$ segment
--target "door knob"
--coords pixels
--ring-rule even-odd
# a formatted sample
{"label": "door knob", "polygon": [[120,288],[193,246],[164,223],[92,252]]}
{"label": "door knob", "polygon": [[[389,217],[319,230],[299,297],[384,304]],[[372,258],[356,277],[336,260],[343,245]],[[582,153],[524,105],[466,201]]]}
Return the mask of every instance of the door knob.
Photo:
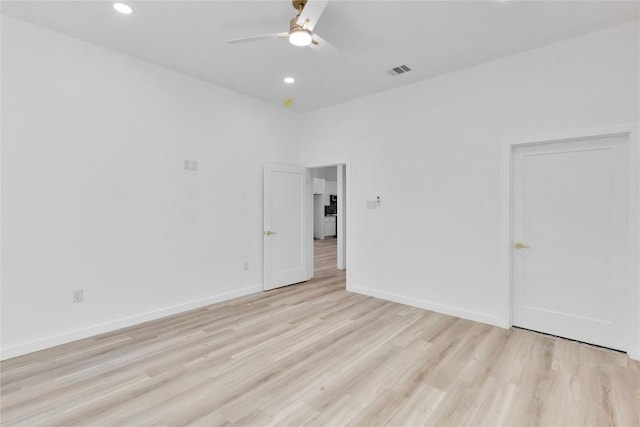
{"label": "door knob", "polygon": [[529,246],[519,242],[516,242],[514,245],[515,249],[528,249],[531,247]]}
{"label": "door knob", "polygon": [[270,231],[272,230],[268,230],[265,232],[265,236],[266,235],[268,236],[273,235],[277,233]]}

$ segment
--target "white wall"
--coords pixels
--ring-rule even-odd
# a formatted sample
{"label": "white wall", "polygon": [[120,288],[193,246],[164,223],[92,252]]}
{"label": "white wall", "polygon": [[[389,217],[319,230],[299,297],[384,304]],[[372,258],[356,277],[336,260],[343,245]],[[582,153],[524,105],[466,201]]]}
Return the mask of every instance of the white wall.
{"label": "white wall", "polygon": [[[262,168],[265,161],[300,163],[299,149],[290,128],[296,124],[291,113],[177,73],[2,16],[2,354],[4,358],[215,301],[262,289]],[[72,289],[84,288],[84,303],[72,304]],[[184,159],[198,160],[198,172],[183,170]],[[249,262],[249,271],[243,271],[243,262]]]}
{"label": "white wall", "polygon": [[324,179],[330,181],[337,181],[337,166],[331,166],[325,167],[315,168],[311,169],[312,175],[315,178],[319,178]]}
{"label": "white wall", "polygon": [[[349,176],[348,287],[352,290],[502,326],[508,323],[508,299],[500,285],[499,234],[500,228],[500,150],[502,141],[507,138],[639,120],[639,64],[638,21],[519,54],[365,98],[306,114],[305,164],[331,164],[347,162]],[[383,199],[380,209],[366,210],[365,202],[379,196]]]}

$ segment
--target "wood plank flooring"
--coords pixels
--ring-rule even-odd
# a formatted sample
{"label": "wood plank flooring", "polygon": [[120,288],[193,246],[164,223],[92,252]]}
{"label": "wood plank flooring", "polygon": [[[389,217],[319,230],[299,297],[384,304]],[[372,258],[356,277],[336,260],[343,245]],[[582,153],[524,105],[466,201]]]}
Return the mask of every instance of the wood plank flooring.
{"label": "wood plank flooring", "polygon": [[619,353],[518,329],[507,330],[346,292],[343,272],[335,270],[334,241],[316,241],[317,278],[309,282],[249,296],[4,361],[1,365],[1,421],[4,426],[184,425],[309,426],[525,425],[640,426],[639,364]]}

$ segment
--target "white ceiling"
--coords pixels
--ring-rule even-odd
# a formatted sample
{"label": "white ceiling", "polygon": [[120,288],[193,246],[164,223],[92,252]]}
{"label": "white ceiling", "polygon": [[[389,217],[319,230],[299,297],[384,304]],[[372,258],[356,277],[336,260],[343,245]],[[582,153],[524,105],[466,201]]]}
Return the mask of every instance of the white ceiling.
{"label": "white ceiling", "polygon": [[[640,2],[634,1],[377,1],[330,1],[315,29],[318,34],[339,48],[339,52],[321,52],[308,48],[294,47],[285,40],[272,39],[232,45],[224,44],[225,40],[288,30],[288,21],[296,14],[289,0],[265,1],[123,1],[134,8],[134,14],[127,16],[116,13],[110,1],[23,1],[2,1],[2,13],[178,71],[274,104],[282,105],[282,98],[293,98],[293,110],[304,112],[374,93],[621,23],[639,19]],[[392,77],[386,72],[391,68],[404,63],[414,70],[409,74]],[[286,74],[297,78],[295,85],[287,85],[281,81]]]}

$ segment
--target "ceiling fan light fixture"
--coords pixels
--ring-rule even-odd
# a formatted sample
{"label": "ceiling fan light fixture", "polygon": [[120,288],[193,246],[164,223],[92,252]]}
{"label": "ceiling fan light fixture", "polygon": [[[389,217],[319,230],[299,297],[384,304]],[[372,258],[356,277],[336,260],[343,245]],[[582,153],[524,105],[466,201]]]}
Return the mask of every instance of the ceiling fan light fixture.
{"label": "ceiling fan light fixture", "polygon": [[311,34],[308,30],[301,28],[295,29],[290,32],[289,37],[289,41],[292,45],[301,47],[308,46],[312,42],[312,38]]}

